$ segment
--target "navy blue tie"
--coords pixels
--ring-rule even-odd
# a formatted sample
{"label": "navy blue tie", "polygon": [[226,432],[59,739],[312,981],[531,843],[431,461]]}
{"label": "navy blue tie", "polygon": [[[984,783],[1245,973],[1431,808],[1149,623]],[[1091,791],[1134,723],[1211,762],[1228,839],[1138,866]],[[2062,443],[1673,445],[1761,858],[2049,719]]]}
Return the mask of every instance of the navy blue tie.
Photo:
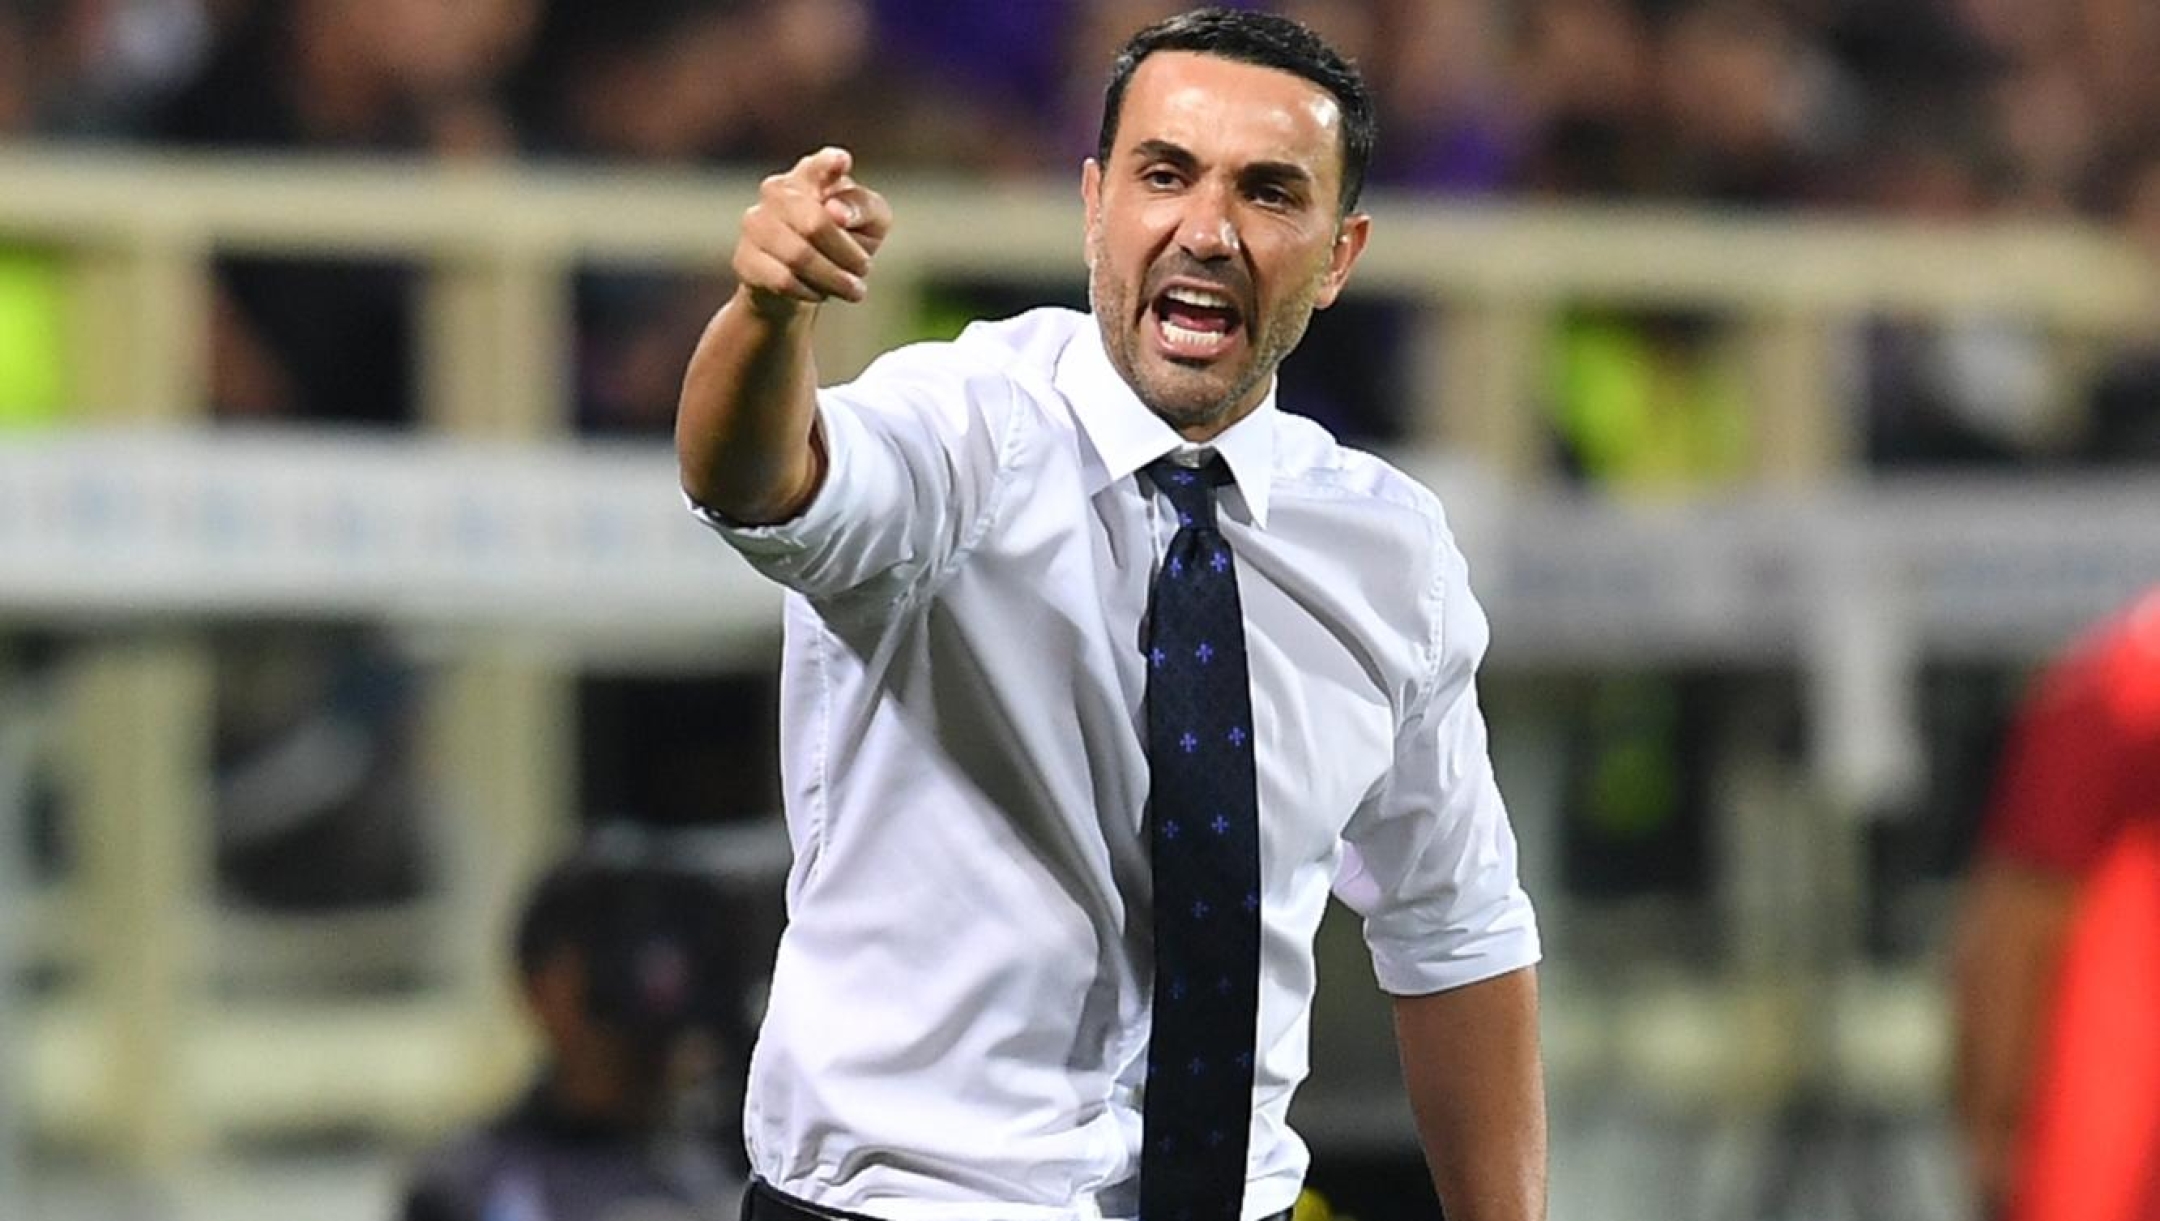
{"label": "navy blue tie", "polygon": [[1153,1019],[1144,1102],[1140,1221],[1237,1221],[1242,1205],[1253,1100],[1260,939],[1258,838],[1252,714],[1243,624],[1231,550],[1216,523],[1213,487],[1230,479],[1220,457],[1197,469],[1158,459],[1144,473],[1176,510],[1180,523],[1156,577],[1149,609],[1147,695],[1155,957]]}

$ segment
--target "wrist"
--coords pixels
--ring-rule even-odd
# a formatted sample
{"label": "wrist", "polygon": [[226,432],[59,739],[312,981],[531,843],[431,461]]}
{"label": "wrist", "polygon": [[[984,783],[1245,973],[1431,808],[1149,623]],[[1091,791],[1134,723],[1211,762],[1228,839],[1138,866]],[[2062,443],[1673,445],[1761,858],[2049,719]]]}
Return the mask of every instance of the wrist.
{"label": "wrist", "polygon": [[807,323],[816,317],[817,305],[786,294],[741,284],[738,288],[738,296],[747,312],[762,322],[781,327]]}

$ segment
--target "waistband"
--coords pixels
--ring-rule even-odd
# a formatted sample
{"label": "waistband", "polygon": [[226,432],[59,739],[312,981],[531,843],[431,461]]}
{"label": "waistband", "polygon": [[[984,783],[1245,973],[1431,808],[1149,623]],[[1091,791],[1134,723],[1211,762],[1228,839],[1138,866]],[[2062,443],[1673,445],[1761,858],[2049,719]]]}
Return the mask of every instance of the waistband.
{"label": "waistband", "polygon": [[[753,1179],[743,1195],[742,1221],[880,1221],[866,1215],[819,1205],[788,1195],[760,1179]],[[1262,1221],[1291,1221],[1293,1210],[1286,1209]]]}

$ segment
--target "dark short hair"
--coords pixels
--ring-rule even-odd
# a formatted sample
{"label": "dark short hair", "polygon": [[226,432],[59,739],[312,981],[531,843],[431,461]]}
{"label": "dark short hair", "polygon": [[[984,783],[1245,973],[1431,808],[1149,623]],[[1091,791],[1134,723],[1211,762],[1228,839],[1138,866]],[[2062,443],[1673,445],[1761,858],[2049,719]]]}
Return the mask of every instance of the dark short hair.
{"label": "dark short hair", "polygon": [[1357,204],[1377,135],[1376,107],[1362,76],[1350,62],[1309,28],[1278,14],[1210,6],[1174,16],[1138,32],[1121,49],[1113,63],[1105,97],[1096,159],[1107,166],[1116,136],[1125,92],[1140,64],[1152,54],[1165,51],[1192,52],[1289,72],[1319,85],[1335,97],[1341,113],[1342,173],[1339,207],[1345,214]]}
{"label": "dark short hair", "polygon": [[586,1015],[612,1028],[662,1037],[694,1026],[737,1039],[742,993],[748,982],[747,948],[739,934],[740,904],[716,882],[692,870],[635,860],[587,845],[555,864],[533,885],[514,929],[513,954],[518,969],[527,979],[539,974],[557,954],[572,950],[584,961]]}

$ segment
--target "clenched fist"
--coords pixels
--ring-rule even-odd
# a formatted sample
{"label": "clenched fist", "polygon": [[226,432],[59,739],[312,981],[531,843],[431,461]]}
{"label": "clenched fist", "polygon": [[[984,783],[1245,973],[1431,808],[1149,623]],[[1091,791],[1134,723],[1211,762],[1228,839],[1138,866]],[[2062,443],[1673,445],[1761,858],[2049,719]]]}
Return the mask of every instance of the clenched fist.
{"label": "clenched fist", "polygon": [[806,156],[788,171],[762,180],[758,201],[746,211],[732,262],[733,272],[761,313],[784,314],[834,298],[857,303],[865,298],[872,258],[890,230],[894,216],[885,198],[851,178],[852,156],[845,148],[828,147]]}

